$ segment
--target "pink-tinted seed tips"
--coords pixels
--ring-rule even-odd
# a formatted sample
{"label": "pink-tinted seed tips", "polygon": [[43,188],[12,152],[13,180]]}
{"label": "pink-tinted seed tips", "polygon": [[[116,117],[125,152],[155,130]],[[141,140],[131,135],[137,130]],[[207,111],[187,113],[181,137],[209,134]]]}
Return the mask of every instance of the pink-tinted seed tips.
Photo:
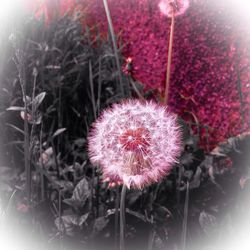
{"label": "pink-tinted seed tips", "polygon": [[177,16],[184,14],[187,9],[188,9],[189,5],[189,0],[161,0],[159,4],[160,11],[165,15],[169,17],[172,17],[172,15]]}
{"label": "pink-tinted seed tips", "polygon": [[154,182],[156,182],[163,178],[170,170],[180,152],[180,130],[176,120],[176,116],[168,112],[165,107],[159,105],[153,102],[144,102],[137,100],[129,100],[119,104],[115,104],[112,108],[106,109],[93,125],[88,139],[89,143],[88,147],[91,163],[100,165],[104,178],[108,178],[111,183],[120,183],[124,184],[128,187],[141,188]]}

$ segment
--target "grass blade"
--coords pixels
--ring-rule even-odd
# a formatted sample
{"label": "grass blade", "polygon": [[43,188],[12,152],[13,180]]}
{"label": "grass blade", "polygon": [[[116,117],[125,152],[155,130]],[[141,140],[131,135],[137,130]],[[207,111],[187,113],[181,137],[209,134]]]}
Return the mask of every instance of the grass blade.
{"label": "grass blade", "polygon": [[103,2],[107,18],[109,27],[109,29],[111,36],[113,46],[115,57],[118,73],[119,80],[120,86],[120,90],[123,97],[124,95],[124,90],[122,78],[121,69],[121,67],[118,52],[116,41],[114,30],[110,13],[108,5],[107,0],[103,0]]}

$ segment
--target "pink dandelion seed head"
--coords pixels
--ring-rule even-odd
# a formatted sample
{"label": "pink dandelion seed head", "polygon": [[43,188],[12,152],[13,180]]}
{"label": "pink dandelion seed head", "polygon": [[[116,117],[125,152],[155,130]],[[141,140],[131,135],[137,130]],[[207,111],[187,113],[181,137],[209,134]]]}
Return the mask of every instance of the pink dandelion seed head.
{"label": "pink dandelion seed head", "polygon": [[188,9],[189,5],[189,0],[161,0],[159,4],[160,11],[165,15],[169,17],[172,17],[172,15],[177,16],[184,14],[187,9]]}
{"label": "pink dandelion seed head", "polygon": [[91,163],[100,166],[102,170],[104,178],[108,178],[113,182],[125,184],[128,188],[132,187],[141,189],[145,186],[158,181],[168,174],[180,153],[181,151],[181,133],[180,128],[177,122],[177,116],[169,112],[166,107],[162,106],[151,101],[128,100],[118,104],[114,104],[111,108],[105,110],[93,125],[88,138],[88,149]]}

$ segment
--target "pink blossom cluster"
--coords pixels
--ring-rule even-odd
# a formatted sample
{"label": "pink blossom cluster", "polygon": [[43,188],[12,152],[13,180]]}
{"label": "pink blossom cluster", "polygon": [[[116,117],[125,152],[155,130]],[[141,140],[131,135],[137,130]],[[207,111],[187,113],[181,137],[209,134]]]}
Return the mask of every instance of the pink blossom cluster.
{"label": "pink blossom cluster", "polygon": [[171,114],[165,107],[153,102],[143,102],[136,100],[128,100],[118,104],[113,105],[113,107],[103,111],[102,115],[97,119],[92,128],[88,139],[89,143],[88,147],[91,163],[101,166],[104,178],[108,178],[112,182],[122,182],[128,187],[141,188],[152,183],[157,182],[165,176],[171,169],[176,160],[181,150],[180,128],[176,120],[176,115]]}
{"label": "pink blossom cluster", "polygon": [[[191,0],[187,11],[176,19],[175,26],[169,102],[170,108],[188,121],[198,123],[201,127],[201,144],[207,144],[211,148],[221,141],[240,132],[250,130],[250,35],[248,23],[229,4],[228,0]],[[159,9],[160,0],[118,0],[114,1],[110,0],[109,5],[115,30],[124,46],[123,53],[127,58],[132,58],[133,62],[129,72],[133,78],[143,83],[146,89],[155,89],[162,94],[166,75],[167,56],[170,21]],[[103,33],[107,31],[107,22],[102,0],[79,0],[80,4],[87,6],[87,15],[90,23],[98,23]]]}

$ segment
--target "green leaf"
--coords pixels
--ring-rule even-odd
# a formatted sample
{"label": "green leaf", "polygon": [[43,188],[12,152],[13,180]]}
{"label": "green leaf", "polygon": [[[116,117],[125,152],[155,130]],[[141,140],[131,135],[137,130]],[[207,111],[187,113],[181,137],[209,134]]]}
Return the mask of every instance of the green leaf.
{"label": "green leaf", "polygon": [[180,161],[180,163],[183,165],[188,166],[192,164],[194,160],[194,155],[192,153],[184,152],[185,153],[181,156]]}
{"label": "green leaf", "polygon": [[84,138],[79,138],[75,140],[74,143],[75,145],[79,147],[83,147],[86,143],[86,139]]}
{"label": "green leaf", "polygon": [[234,137],[229,138],[228,140],[219,144],[211,153],[211,155],[219,157],[224,157],[228,155],[233,152],[240,153],[241,153],[239,147],[243,141],[249,139],[250,137],[250,133],[248,132],[246,132]]}
{"label": "green leaf", "polygon": [[128,192],[128,194],[126,195],[126,199],[129,207],[132,205],[138,200],[142,193],[140,190],[135,190]]}
{"label": "green leaf", "polygon": [[66,192],[67,191],[72,191],[74,188],[72,182],[64,180],[55,180],[55,183],[62,188],[62,190]]}
{"label": "green leaf", "polygon": [[24,135],[24,131],[17,127],[17,126],[7,123],[6,124],[6,125],[14,129]]}
{"label": "green leaf", "polygon": [[85,223],[89,215],[89,213],[87,213],[85,214],[81,216],[80,216],[78,224],[80,227]]}
{"label": "green leaf", "polygon": [[41,104],[45,97],[46,93],[47,92],[42,92],[36,96],[33,101],[33,106],[34,104],[35,109],[37,109],[37,107]]}
{"label": "green leaf", "polygon": [[[27,105],[31,105],[29,104],[32,102],[31,97],[30,97],[27,95],[26,94],[26,99],[22,101],[26,102],[24,101],[26,101]],[[24,99],[24,98],[23,97],[23,99]]]}
{"label": "green leaf", "polygon": [[41,124],[42,120],[42,115],[37,116],[34,120],[35,121],[31,121],[28,123],[39,125],[37,124]]}
{"label": "green leaf", "polygon": [[74,190],[71,198],[70,199],[66,199],[63,201],[67,204],[71,206],[79,209],[82,208],[85,204],[90,195],[90,191],[88,182],[84,177],[76,186]]}
{"label": "green leaf", "polygon": [[198,188],[200,185],[201,181],[201,177],[202,171],[200,167],[197,167],[196,171],[193,177],[193,179],[190,183],[190,184],[189,188],[191,189]]}
{"label": "green leaf", "polygon": [[109,219],[105,217],[100,217],[96,219],[94,223],[94,227],[93,228],[94,234],[96,234],[102,231],[107,225],[109,221]]}
{"label": "green leaf", "polygon": [[55,224],[57,228],[60,232],[62,232],[70,236],[74,236],[75,234],[76,228],[78,227],[79,223],[79,218],[78,216],[73,214],[74,215],[69,215],[61,216],[61,221],[59,217],[55,219]]}
{"label": "green leaf", "polygon": [[54,133],[52,137],[54,138],[62,133],[66,130],[68,129],[65,128],[59,128],[61,129],[57,129],[55,133]]}
{"label": "green leaf", "polygon": [[12,106],[6,109],[8,111],[23,111],[26,109],[23,107],[16,106]]}
{"label": "green leaf", "polygon": [[213,237],[217,235],[218,235],[218,225],[219,227],[216,217],[210,214],[205,212],[206,211],[202,211],[200,214],[199,218],[199,222],[201,227],[205,234],[209,237]]}
{"label": "green leaf", "polygon": [[[147,217],[138,212],[130,210],[131,209],[126,208],[125,210],[127,214],[129,214],[143,221],[144,222],[151,222],[146,218]],[[111,209],[107,210],[107,215],[106,215],[107,217],[115,215],[116,210],[114,209]]]}

